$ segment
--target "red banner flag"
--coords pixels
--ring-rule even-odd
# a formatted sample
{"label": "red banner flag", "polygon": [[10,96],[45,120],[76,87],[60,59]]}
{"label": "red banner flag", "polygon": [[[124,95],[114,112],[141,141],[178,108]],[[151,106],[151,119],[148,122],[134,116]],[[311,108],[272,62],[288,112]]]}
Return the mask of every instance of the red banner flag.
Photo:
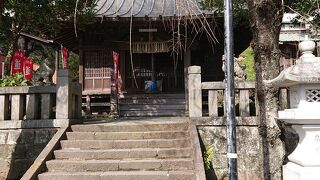
{"label": "red banner flag", "polygon": [[119,77],[118,79],[119,73],[118,75],[119,65],[118,67],[119,63],[119,53],[118,53],[114,51],[113,52],[114,68],[115,74],[116,92],[117,96],[119,92],[118,83],[119,79],[118,81]]}
{"label": "red banner flag", "polygon": [[24,77],[28,80],[30,80],[32,78],[33,62],[31,58],[26,58],[25,56],[23,66],[23,71]]}
{"label": "red banner flag", "polygon": [[64,47],[63,46],[61,50],[62,54],[62,57],[63,69],[68,69],[68,49]]}
{"label": "red banner flag", "polygon": [[13,75],[17,73],[23,73],[23,68],[24,54],[25,56],[24,51],[21,50],[17,50],[14,54],[12,61],[11,68],[11,75]]}

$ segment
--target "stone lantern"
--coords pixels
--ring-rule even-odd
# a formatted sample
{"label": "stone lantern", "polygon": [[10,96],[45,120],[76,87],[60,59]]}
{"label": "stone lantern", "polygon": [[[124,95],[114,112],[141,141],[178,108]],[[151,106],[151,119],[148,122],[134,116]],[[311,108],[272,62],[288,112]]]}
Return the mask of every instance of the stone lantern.
{"label": "stone lantern", "polygon": [[283,111],[279,111],[278,115],[278,119],[288,124],[291,124],[293,128],[299,135],[299,143],[293,153],[288,156],[289,162],[283,166],[283,180],[316,180],[320,179],[320,57],[315,57],[312,53],[315,48],[315,42],[309,40],[305,40],[299,44],[299,50],[303,53],[299,60],[297,60],[297,64],[290,67],[281,72],[279,76],[272,80],[264,82],[269,85],[281,87],[289,87],[290,105],[290,109],[286,109]]}

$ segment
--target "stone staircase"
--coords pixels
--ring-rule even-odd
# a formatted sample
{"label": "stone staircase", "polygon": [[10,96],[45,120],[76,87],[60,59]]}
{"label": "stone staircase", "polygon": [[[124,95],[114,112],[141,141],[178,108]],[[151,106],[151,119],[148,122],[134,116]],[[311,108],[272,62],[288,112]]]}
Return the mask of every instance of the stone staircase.
{"label": "stone staircase", "polygon": [[185,106],[186,102],[185,99],[185,95],[181,93],[176,93],[172,94],[144,94],[126,95],[122,98],[119,99],[120,116],[124,117],[153,116],[185,116]]}
{"label": "stone staircase", "polygon": [[[61,149],[54,152],[55,159],[46,162],[47,172],[43,173],[38,176],[39,180],[82,180],[86,179],[95,180],[162,180],[202,180],[204,176],[201,168],[199,168],[199,154],[195,149],[199,149],[198,144],[194,142],[190,126],[191,123],[185,120],[173,121],[167,121],[152,120],[144,121],[143,120],[95,124],[73,125],[72,132],[67,132],[67,140],[61,140]],[[200,166],[204,167],[201,160]]]}

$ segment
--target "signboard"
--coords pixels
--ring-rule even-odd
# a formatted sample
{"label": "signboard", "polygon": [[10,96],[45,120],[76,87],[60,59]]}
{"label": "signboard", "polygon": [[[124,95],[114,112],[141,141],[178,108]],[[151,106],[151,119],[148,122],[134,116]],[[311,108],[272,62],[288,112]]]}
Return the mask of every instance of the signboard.
{"label": "signboard", "polygon": [[61,48],[62,59],[63,69],[68,69],[68,49],[64,47]]}
{"label": "signboard", "polygon": [[33,62],[31,58],[24,57],[26,58],[24,58],[23,67],[23,71],[24,77],[28,80],[30,80],[32,78]]}
{"label": "signboard", "polygon": [[12,61],[11,68],[11,75],[13,75],[17,73],[21,73],[22,75],[23,71],[23,68],[24,54],[25,56],[24,51],[20,50],[17,50],[14,54]]}
{"label": "signboard", "polygon": [[118,83],[119,79],[118,81],[119,72],[118,69],[119,71],[119,53],[118,53],[114,51],[113,52],[114,67],[115,77],[116,92],[117,96],[119,91],[118,87]]}

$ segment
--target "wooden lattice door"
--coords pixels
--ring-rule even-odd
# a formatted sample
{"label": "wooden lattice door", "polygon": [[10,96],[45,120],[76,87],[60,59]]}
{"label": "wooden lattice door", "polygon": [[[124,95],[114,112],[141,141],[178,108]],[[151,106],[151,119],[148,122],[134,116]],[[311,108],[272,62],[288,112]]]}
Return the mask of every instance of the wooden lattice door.
{"label": "wooden lattice door", "polygon": [[98,50],[92,50],[90,51],[85,51],[84,54],[84,91],[89,92],[87,93],[91,92],[94,94],[106,94],[111,92],[111,75],[112,71],[113,63],[111,52],[112,51]]}

